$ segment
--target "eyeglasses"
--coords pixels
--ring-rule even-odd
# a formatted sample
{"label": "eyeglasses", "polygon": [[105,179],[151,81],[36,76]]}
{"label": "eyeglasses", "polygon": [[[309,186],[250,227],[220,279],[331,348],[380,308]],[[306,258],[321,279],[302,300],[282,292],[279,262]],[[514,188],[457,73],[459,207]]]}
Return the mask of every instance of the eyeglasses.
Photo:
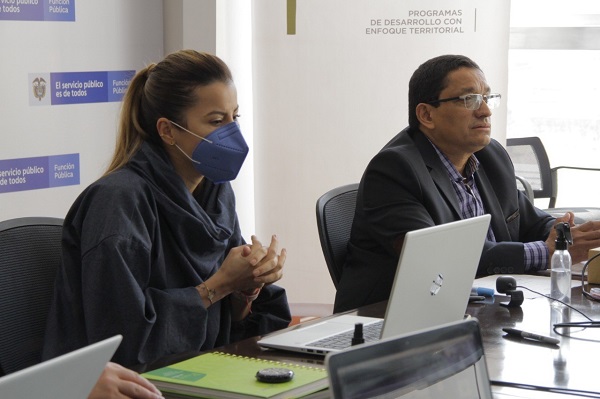
{"label": "eyeglasses", "polygon": [[498,107],[500,103],[501,98],[501,94],[495,93],[493,94],[484,95],[480,94],[468,94],[460,96],[450,98],[440,99],[428,102],[426,104],[432,104],[453,101],[457,101],[462,100],[466,109],[473,110],[478,110],[481,106],[484,100],[490,110]]}

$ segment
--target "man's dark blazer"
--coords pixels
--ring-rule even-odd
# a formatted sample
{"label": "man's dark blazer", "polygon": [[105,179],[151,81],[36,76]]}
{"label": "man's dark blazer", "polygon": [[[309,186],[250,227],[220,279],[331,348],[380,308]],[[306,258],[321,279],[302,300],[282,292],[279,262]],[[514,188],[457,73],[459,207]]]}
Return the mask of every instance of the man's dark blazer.
{"label": "man's dark blazer", "polygon": [[[365,171],[359,186],[356,208],[348,250],[348,255],[337,290],[334,311],[338,312],[388,299],[397,266],[402,237],[409,231],[462,219],[458,199],[447,171],[429,140],[420,131],[406,128],[393,138],[371,161]],[[538,209],[517,189],[513,165],[505,149],[496,141],[492,139],[491,143],[475,154],[480,163],[475,179],[486,212],[492,215],[491,224],[496,242],[486,241],[478,269],[478,276],[504,273],[513,274],[524,273],[524,242],[545,241],[554,222],[553,217]],[[460,237],[456,237],[457,245],[466,245],[460,242]]]}

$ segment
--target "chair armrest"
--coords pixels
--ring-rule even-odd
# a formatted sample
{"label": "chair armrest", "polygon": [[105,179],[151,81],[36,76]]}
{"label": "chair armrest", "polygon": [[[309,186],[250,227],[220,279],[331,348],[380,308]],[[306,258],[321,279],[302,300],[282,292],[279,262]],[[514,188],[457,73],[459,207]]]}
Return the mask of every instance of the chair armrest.
{"label": "chair armrest", "polygon": [[520,182],[524,189],[524,192],[528,199],[533,203],[534,199],[534,195],[532,187],[530,183],[524,178],[520,176],[515,176],[516,180]]}
{"label": "chair armrest", "polygon": [[594,171],[600,171],[600,168],[593,168],[583,167],[565,166],[560,166],[551,168],[552,173],[560,169],[571,169],[575,170]]}

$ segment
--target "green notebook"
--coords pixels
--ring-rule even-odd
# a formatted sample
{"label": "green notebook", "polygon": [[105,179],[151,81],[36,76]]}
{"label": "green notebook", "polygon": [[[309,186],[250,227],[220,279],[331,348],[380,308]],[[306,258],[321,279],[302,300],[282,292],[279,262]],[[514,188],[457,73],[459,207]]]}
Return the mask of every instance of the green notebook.
{"label": "green notebook", "polygon": [[[169,366],[142,374],[151,381],[162,391],[190,397],[239,399],[246,398],[299,398],[320,391],[325,390],[328,386],[327,374],[325,369],[240,356],[218,352],[210,352]],[[290,369],[295,373],[293,378],[290,382],[276,383],[269,383],[259,382],[255,377],[258,370],[273,367],[281,367]]]}

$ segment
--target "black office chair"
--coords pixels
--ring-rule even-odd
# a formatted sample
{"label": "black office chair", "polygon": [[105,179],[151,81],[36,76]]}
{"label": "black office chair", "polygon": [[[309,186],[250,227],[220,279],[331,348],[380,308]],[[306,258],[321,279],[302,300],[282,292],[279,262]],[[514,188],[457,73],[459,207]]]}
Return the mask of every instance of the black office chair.
{"label": "black office chair", "polygon": [[342,186],[331,190],[324,194],[317,200],[316,207],[317,224],[321,246],[329,272],[335,287],[337,288],[342,268],[346,258],[347,248],[347,244],[350,238],[351,225],[353,221],[356,202],[356,198],[359,185],[357,183]]}
{"label": "black office chair", "polygon": [[61,249],[62,219],[45,217],[25,217],[0,222],[0,370],[7,374],[20,370],[40,362],[46,322],[53,291],[55,277],[61,258]]}
{"label": "black office chair", "polygon": [[548,208],[544,210],[554,216],[562,216],[567,211],[573,211],[575,215],[577,224],[590,220],[600,220],[600,208],[594,207],[577,207],[571,208],[567,207],[555,208],[558,191],[558,171],[561,169],[567,169],[587,171],[600,171],[600,169],[579,167],[565,166],[551,167],[548,156],[541,140],[537,137],[525,137],[523,138],[513,138],[507,139],[507,150],[513,162],[517,179],[525,187],[524,191],[527,192],[526,184],[528,182],[531,187],[530,193],[533,193],[533,198],[549,198]]}

